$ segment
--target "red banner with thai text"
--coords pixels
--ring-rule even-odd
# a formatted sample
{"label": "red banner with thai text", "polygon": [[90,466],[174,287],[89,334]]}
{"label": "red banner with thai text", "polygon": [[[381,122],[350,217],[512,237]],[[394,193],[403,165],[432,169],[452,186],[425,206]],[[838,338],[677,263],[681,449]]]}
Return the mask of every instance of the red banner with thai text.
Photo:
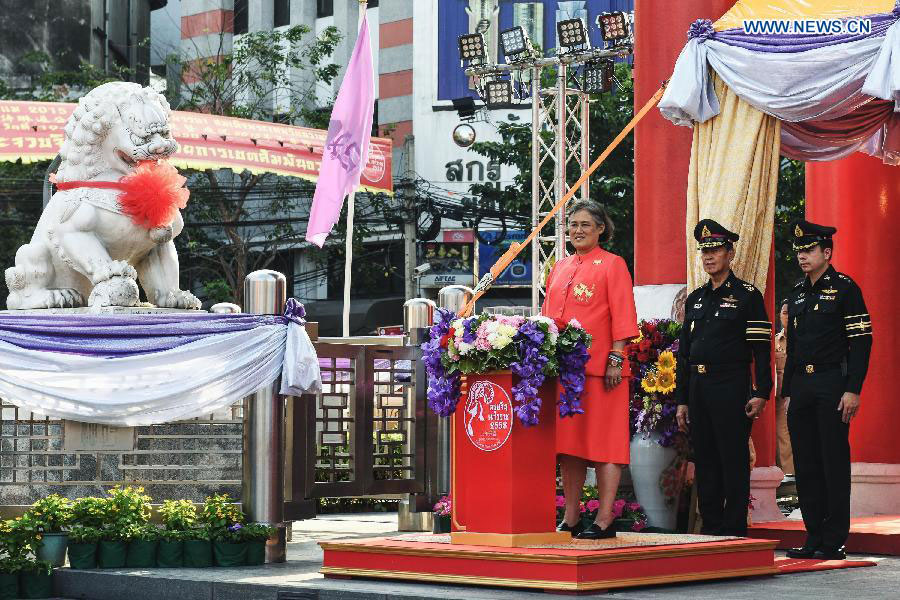
{"label": "red banner with thai text", "polygon": [[[302,178],[311,181],[317,181],[327,131],[267,122],[172,110],[170,122],[173,135],[179,143],[179,150],[169,161],[178,167],[195,169],[230,168],[236,171],[248,170],[254,173],[271,173]],[[53,159],[62,145],[64,126],[77,105],[73,103],[58,103],[19,101],[0,101],[0,161],[14,161],[20,159],[24,162]],[[361,180],[361,190],[392,193],[392,143],[390,139],[372,137],[368,161]]]}

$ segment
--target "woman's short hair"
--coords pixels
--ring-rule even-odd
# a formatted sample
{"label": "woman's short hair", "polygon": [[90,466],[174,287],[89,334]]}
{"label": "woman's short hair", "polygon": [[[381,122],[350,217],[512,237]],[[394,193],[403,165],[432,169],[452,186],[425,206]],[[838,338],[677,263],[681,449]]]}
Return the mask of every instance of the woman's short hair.
{"label": "woman's short hair", "polygon": [[585,199],[581,199],[572,203],[569,208],[569,217],[579,211],[587,211],[591,216],[597,225],[606,225],[599,238],[599,243],[609,243],[613,238],[615,230],[614,225],[605,208],[600,204],[594,201]]}

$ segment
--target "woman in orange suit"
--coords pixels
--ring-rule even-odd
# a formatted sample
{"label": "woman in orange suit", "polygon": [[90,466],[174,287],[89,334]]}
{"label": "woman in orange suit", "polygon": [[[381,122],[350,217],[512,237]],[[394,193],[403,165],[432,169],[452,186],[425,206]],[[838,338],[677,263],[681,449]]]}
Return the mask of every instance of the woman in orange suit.
{"label": "woman in orange suit", "polygon": [[[556,263],[549,274],[542,314],[565,323],[576,318],[593,337],[583,393],[581,397],[584,414],[563,418],[557,417],[557,453],[559,457],[566,503],[564,519],[557,528],[581,539],[615,537],[613,507],[623,465],[629,464],[629,409],[628,384],[622,380],[628,373],[623,351],[627,341],[638,336],[638,331],[631,276],[623,259],[603,249],[599,244],[610,242],[614,231],[613,224],[603,207],[593,201],[581,200],[572,205],[568,221],[568,236],[576,253]],[[600,506],[594,523],[585,529],[580,521],[580,502],[587,469],[591,464],[596,470]]]}

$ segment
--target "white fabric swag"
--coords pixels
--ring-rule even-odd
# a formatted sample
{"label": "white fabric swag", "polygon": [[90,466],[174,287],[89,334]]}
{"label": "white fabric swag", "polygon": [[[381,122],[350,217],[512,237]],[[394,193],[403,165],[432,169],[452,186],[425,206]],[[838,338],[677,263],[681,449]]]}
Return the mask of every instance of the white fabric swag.
{"label": "white fabric swag", "polygon": [[0,395],[8,402],[22,409],[51,417],[118,426],[135,426],[161,423],[207,415],[230,405],[281,377],[280,393],[291,396],[321,391],[321,376],[316,352],[303,326],[291,322],[286,325],[265,325],[246,331],[211,335],[197,341],[164,351],[119,358],[107,358],[31,350],[0,341]]}

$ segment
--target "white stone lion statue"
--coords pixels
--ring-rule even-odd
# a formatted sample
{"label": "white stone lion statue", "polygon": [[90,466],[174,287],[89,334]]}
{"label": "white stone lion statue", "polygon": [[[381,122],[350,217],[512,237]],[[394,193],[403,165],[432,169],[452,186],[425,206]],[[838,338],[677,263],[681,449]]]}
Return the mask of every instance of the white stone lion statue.
{"label": "white stone lion statue", "polygon": [[[169,106],[165,98],[152,89],[135,83],[115,82],[100,85],[84,96],[66,125],[60,165],[54,181],[59,188],[43,211],[30,242],[17,250],[14,266],[6,270],[5,277],[9,290],[8,309],[36,309],[73,307],[90,306],[133,306],[139,302],[138,280],[149,302],[162,308],[200,309],[200,302],[193,294],[179,289],[179,261],[173,240],[182,230],[184,225],[179,209],[187,199],[187,190],[175,190],[184,200],[164,214],[160,223],[138,222],[132,213],[126,214],[119,200],[121,190],[114,187],[124,178],[144,169],[163,168],[155,162],[174,154],[178,147],[169,130]],[[179,189],[184,180],[166,165],[177,181],[174,186]]]}

